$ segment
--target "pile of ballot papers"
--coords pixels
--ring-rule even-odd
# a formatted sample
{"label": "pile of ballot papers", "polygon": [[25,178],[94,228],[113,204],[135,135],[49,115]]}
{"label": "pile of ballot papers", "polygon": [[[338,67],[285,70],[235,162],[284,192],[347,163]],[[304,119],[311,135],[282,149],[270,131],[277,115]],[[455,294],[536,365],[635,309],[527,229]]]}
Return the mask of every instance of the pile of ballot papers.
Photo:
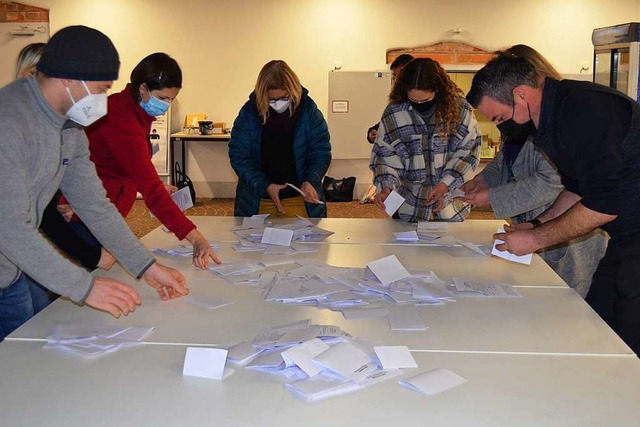
{"label": "pile of ballot papers", "polygon": [[97,323],[73,324],[56,325],[52,334],[47,337],[47,342],[44,346],[45,349],[51,349],[76,355],[84,358],[88,358],[116,351],[122,347],[139,345],[143,344],[142,340],[152,332],[153,327],[135,327],[95,322]]}
{"label": "pile of ballot papers", "polygon": [[[414,368],[418,367],[407,348],[376,347],[365,341],[352,338],[338,327],[331,325],[313,325],[309,319],[264,329],[251,343],[244,342],[228,349],[227,360],[248,369],[262,371],[281,376],[290,382],[285,385],[286,389],[307,400],[320,400],[339,395],[350,393],[402,374],[401,368]],[[383,362],[387,361],[387,367]]]}
{"label": "pile of ballot papers", "polygon": [[[270,227],[265,215],[253,215],[255,216],[243,219],[243,225],[232,231],[239,237],[239,241],[233,246],[236,251],[263,251],[268,249],[272,246],[278,246],[287,247],[292,250],[287,253],[304,252],[309,251],[300,245],[292,245],[292,242],[301,241],[320,241],[335,233],[319,228],[306,218],[300,217],[293,223]],[[281,248],[280,252],[271,254],[283,254]]]}

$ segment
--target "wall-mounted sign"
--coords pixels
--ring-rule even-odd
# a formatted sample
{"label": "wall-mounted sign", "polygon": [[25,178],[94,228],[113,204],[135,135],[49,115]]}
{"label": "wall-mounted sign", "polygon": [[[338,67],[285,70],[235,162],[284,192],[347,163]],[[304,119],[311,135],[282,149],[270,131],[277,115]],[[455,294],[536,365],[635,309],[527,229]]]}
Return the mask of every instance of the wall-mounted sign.
{"label": "wall-mounted sign", "polygon": [[347,100],[332,100],[332,113],[348,113],[349,111],[349,101]]}

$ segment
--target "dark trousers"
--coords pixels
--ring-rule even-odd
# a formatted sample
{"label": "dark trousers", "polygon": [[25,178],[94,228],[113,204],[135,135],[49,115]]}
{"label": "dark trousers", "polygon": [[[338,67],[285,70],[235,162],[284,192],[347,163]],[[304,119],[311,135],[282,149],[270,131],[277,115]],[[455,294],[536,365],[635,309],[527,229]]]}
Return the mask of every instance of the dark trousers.
{"label": "dark trousers", "polygon": [[640,234],[629,237],[610,240],[605,255],[600,262],[594,275],[592,284],[586,300],[589,304],[601,317],[623,340],[636,354],[640,356]]}

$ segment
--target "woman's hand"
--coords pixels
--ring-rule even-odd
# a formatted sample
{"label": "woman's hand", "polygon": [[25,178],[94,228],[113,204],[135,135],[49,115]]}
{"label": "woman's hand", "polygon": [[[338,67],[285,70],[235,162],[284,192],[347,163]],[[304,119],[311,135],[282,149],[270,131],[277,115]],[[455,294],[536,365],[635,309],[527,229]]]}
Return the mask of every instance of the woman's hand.
{"label": "woman's hand", "polygon": [[178,189],[176,186],[165,184],[164,187],[165,189],[170,195],[178,191]]}
{"label": "woman's hand", "polygon": [[193,265],[199,268],[208,269],[209,265],[209,259],[213,260],[217,264],[221,264],[221,261],[211,247],[210,244],[204,236],[197,229],[193,229],[185,238],[193,245]]}
{"label": "woman's hand", "polygon": [[73,210],[69,204],[61,204],[56,206],[58,211],[63,217],[66,222],[70,222],[74,214]]}
{"label": "woman's hand", "polygon": [[114,264],[116,260],[111,253],[107,251],[103,246],[101,249],[101,256],[99,261],[96,267],[105,270],[109,270]]}
{"label": "woman's hand", "polygon": [[305,194],[304,201],[307,202],[316,204],[320,204],[321,202],[318,197],[318,195],[315,189],[312,184],[306,181],[301,184],[301,189]]}
{"label": "woman's hand", "polygon": [[[269,196],[273,201],[277,209],[279,214],[283,215],[286,213],[282,205],[281,201],[279,197],[279,193],[282,189],[287,188],[287,184],[281,184],[283,185],[272,183],[267,187],[266,191]],[[316,196],[317,198],[317,193]]]}
{"label": "woman's hand", "polygon": [[384,202],[391,192],[391,188],[383,188],[380,193],[376,194],[374,198],[374,204],[380,209],[384,211],[385,207]]}
{"label": "woman's hand", "polygon": [[436,212],[440,211],[444,206],[443,199],[444,195],[449,191],[446,185],[442,183],[438,183],[427,195],[426,205],[430,206],[435,204],[433,211]]}

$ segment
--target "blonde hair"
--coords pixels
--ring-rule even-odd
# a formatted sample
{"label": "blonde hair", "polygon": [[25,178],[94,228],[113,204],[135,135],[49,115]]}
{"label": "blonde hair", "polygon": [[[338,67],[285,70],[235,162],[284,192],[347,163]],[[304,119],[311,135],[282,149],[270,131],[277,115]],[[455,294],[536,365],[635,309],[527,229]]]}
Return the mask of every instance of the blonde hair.
{"label": "blonde hair", "polygon": [[543,78],[549,77],[558,80],[562,80],[560,73],[554,68],[552,64],[537,51],[529,46],[522,44],[514,45],[504,51],[504,52],[525,60],[533,66],[537,75]]}
{"label": "blonde hair", "polygon": [[270,100],[268,94],[269,90],[281,89],[287,92],[290,99],[290,103],[288,109],[291,117],[295,109],[299,105],[302,95],[302,88],[299,79],[293,70],[289,67],[287,63],[281,60],[272,60],[263,66],[258,76],[255,87],[256,105],[263,124],[266,123],[269,113],[269,104]]}
{"label": "blonde hair", "polygon": [[28,70],[36,65],[40,59],[46,43],[34,43],[26,46],[20,51],[16,64],[16,79],[24,76],[21,75]]}

